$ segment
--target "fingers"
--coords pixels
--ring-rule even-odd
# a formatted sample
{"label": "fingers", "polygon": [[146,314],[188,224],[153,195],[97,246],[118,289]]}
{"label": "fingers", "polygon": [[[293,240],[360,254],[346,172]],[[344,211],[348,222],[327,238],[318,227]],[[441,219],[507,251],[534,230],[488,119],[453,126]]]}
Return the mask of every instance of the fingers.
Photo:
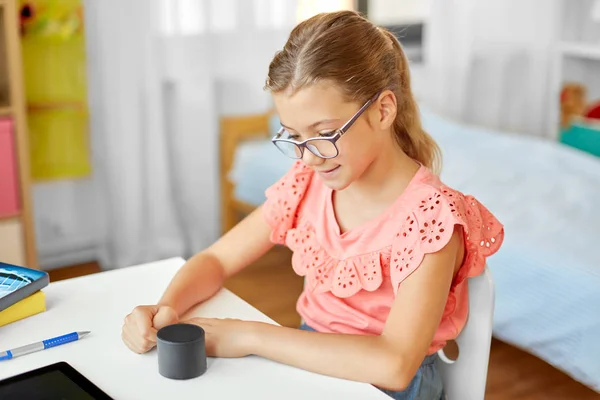
{"label": "fingers", "polygon": [[123,327],[122,335],[122,339],[125,344],[128,348],[136,353],[141,354],[149,351],[154,347],[155,343],[149,341],[144,339],[141,339],[137,332],[132,332],[132,325],[127,325]]}
{"label": "fingers", "polygon": [[152,326],[152,320],[142,320],[138,319],[136,322],[137,331],[137,335],[145,344],[150,345],[154,345],[157,340],[156,335],[158,330]]}
{"label": "fingers", "polygon": [[143,348],[142,348],[137,344],[132,341],[127,332],[123,331],[121,336],[123,341],[128,348],[134,352],[138,354],[141,354],[145,352]]}
{"label": "fingers", "polygon": [[136,326],[138,331],[133,330],[132,333],[136,334],[143,342],[149,342],[152,344],[156,343],[156,334],[157,330],[153,327],[153,317],[155,313],[155,310],[149,308],[141,309],[136,308],[132,314],[132,318],[131,325]]}
{"label": "fingers", "polygon": [[143,353],[148,351],[156,345],[156,330],[152,324],[152,318],[157,311],[157,307],[147,306],[141,306],[135,308],[125,319],[122,331],[122,338],[127,347],[137,353]]}

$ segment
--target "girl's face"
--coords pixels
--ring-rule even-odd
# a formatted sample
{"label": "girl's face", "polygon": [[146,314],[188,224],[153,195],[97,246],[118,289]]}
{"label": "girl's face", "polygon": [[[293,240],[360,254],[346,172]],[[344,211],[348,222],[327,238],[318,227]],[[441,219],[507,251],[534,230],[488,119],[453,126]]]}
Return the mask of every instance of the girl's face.
{"label": "girl's face", "polygon": [[[391,129],[395,114],[395,99],[392,94],[383,92],[362,114],[347,131],[335,144],[339,153],[335,158],[327,159],[318,157],[305,148],[301,160],[316,172],[325,185],[335,190],[343,190],[353,182],[359,179],[387,146],[393,146]],[[364,104],[345,102],[341,91],[332,85],[321,83],[300,90],[291,96],[287,91],[273,94],[275,106],[282,125],[289,134],[287,138],[300,142],[310,138],[331,136],[349,120]]]}

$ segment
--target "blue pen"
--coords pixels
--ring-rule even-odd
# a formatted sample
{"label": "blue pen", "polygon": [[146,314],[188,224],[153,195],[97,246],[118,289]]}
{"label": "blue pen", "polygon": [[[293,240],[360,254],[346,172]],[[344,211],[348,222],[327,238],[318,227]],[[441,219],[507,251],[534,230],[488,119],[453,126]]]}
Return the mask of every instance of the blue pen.
{"label": "blue pen", "polygon": [[59,346],[68,343],[79,340],[88,335],[91,331],[86,331],[82,332],[74,332],[35,343],[0,352],[0,361],[9,360],[13,358],[40,351],[53,347]]}

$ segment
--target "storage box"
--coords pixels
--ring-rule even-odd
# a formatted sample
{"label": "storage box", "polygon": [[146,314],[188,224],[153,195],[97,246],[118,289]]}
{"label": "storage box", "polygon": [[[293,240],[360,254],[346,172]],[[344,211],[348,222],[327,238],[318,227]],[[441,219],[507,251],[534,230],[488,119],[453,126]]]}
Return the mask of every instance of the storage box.
{"label": "storage box", "polygon": [[583,118],[573,122],[569,128],[561,132],[560,138],[560,142],[587,152],[600,157],[600,120],[583,119]]}
{"label": "storage box", "polygon": [[12,216],[18,214],[20,209],[18,192],[19,192],[16,150],[14,136],[13,123],[11,119],[7,118],[0,118],[0,217]]}

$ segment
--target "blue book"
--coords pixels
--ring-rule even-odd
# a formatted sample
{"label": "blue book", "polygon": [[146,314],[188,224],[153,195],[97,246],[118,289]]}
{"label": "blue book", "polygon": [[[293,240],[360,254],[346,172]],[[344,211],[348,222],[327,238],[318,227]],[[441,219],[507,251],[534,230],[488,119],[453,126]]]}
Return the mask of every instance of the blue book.
{"label": "blue book", "polygon": [[0,262],[0,311],[5,309],[40,290],[49,284],[49,276],[47,272],[10,264]]}

